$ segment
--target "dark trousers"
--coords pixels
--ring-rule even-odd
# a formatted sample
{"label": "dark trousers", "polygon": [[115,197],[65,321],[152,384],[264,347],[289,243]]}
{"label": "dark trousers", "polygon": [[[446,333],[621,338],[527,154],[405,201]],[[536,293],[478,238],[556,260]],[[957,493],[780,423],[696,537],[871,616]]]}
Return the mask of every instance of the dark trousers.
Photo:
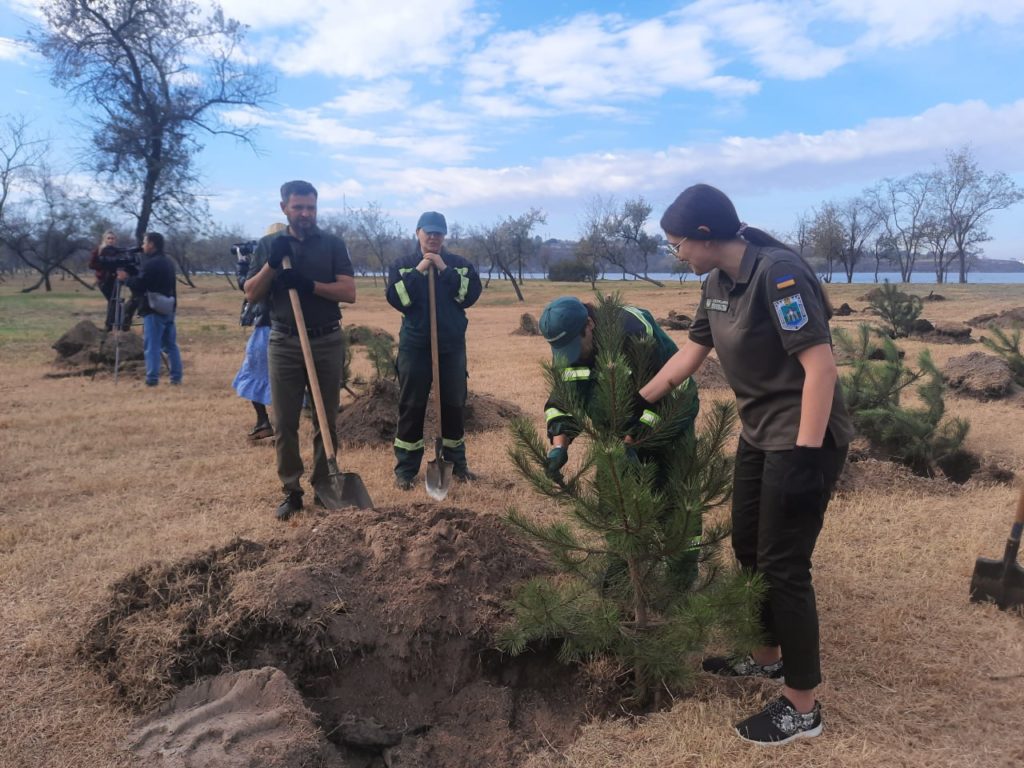
{"label": "dark trousers", "polygon": [[[424,450],[423,427],[433,378],[430,348],[407,349],[400,346],[397,361],[399,386],[398,421],[394,444],[396,460],[395,474],[404,479],[412,479],[418,474]],[[464,439],[464,414],[467,395],[467,361],[465,348],[439,351],[439,367],[441,410],[441,427],[444,459],[453,463],[455,471],[464,471],[467,467]]]}
{"label": "dark trousers", "polygon": [[[277,431],[276,447],[278,475],[285,493],[301,491],[300,480],[304,468],[300,452],[298,432],[304,394],[308,383],[307,375],[299,338],[275,330],[270,333],[268,348],[268,364],[272,403]],[[344,362],[345,346],[342,331],[338,330],[309,340],[329,429],[336,450],[338,445],[336,426],[340,384]],[[314,463],[309,484],[315,489],[328,479],[329,471],[326,454],[321,434],[322,426],[314,413],[313,435]]]}
{"label": "dark trousers", "polygon": [[118,290],[118,283],[115,278],[103,281],[100,285],[101,292],[107,300],[107,308],[105,322],[105,328],[109,331],[119,324],[117,315],[119,300],[124,303],[121,309],[120,330],[129,330],[134,316],[139,307],[140,302],[123,283]]}
{"label": "dark trousers", "polygon": [[732,512],[732,541],[735,554],[743,568],[762,574],[767,586],[767,597],[762,605],[760,618],[767,645],[781,645],[787,685],[798,690],[809,690],[821,683],[818,618],[811,576],[811,557],[822,526],[826,508],[846,458],[847,446],[837,447],[827,435],[825,445],[824,492],[813,497],[789,495],[783,483],[791,460],[792,451],[761,451],[740,438],[736,456]]}

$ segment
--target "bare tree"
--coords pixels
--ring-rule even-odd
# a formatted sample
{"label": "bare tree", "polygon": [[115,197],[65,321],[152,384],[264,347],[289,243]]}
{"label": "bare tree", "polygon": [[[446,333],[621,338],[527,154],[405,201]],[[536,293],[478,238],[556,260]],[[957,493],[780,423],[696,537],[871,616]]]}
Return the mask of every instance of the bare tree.
{"label": "bare tree", "polygon": [[840,260],[845,241],[845,231],[840,217],[839,206],[833,202],[827,202],[814,212],[812,221],[808,236],[813,250],[817,257],[823,260],[823,268],[818,272],[823,282],[831,283],[833,278],[836,260]]}
{"label": "bare tree", "polygon": [[1003,172],[986,173],[981,169],[970,148],[966,146],[947,153],[945,166],[932,175],[938,198],[959,267],[959,283],[966,283],[973,247],[990,239],[986,226],[993,212],[1009,208],[1024,198],[1024,191],[1019,187]]}
{"label": "bare tree", "polygon": [[626,243],[628,248],[637,254],[641,267],[641,274],[630,273],[637,277],[663,288],[663,283],[649,277],[649,257],[657,251],[659,244],[659,238],[653,237],[646,232],[645,226],[653,208],[643,197],[639,196],[633,199],[625,200],[617,220],[617,235]]}
{"label": "bare tree", "polygon": [[0,223],[3,222],[5,208],[16,181],[30,173],[34,169],[46,152],[46,141],[29,137],[27,123],[22,116],[4,118],[0,124]]}
{"label": "bare tree", "polygon": [[878,227],[878,216],[864,197],[851,197],[836,207],[838,223],[842,230],[843,238],[837,253],[839,260],[842,264],[848,283],[852,283],[855,270],[865,252],[865,243]]}
{"label": "bare tree", "polygon": [[[526,212],[515,217],[511,216],[507,217],[502,225],[502,235],[509,261],[517,267],[519,284],[523,284],[523,275],[525,263],[538,249],[540,245],[533,239],[533,231],[538,225],[546,223],[546,215],[541,209],[531,208]],[[517,288],[517,293],[522,297]]]}
{"label": "bare tree", "polygon": [[[382,278],[386,279],[396,244],[402,241],[402,231],[397,221],[385,213],[378,202],[370,202],[366,208],[353,210],[350,214],[351,226],[353,235],[351,243],[355,250],[364,249],[372,261],[379,267]],[[376,272],[373,272],[374,283],[376,286]]]}
{"label": "bare tree", "polygon": [[888,241],[894,244],[901,275],[901,282],[910,282],[925,232],[925,226],[935,190],[935,173],[917,172],[901,179],[887,178],[874,187],[864,192],[870,202],[880,225],[884,229]]}
{"label": "bare tree", "polygon": [[799,255],[805,256],[805,251],[810,245],[810,235],[813,222],[813,214],[805,211],[797,216],[792,233],[781,240],[791,242]]}
{"label": "bare tree", "polygon": [[201,146],[198,135],[228,135],[249,143],[252,129],[229,123],[220,116],[225,107],[257,107],[273,90],[264,70],[247,62],[240,52],[245,27],[226,16],[215,2],[202,7],[187,0],[47,0],[41,8],[47,24],[29,35],[34,49],[51,63],[51,82],[67,91],[76,106],[86,109],[85,127],[91,136],[88,160],[113,194],[117,204],[136,220],[135,235],[140,242],[153,217],[167,229],[182,222],[194,221],[204,207],[195,194],[199,180],[193,161]]}
{"label": "bare tree", "polygon": [[34,193],[16,207],[9,207],[0,223],[0,239],[20,263],[39,274],[37,282],[23,289],[24,294],[43,287],[46,292],[52,291],[51,281],[53,273],[60,273],[91,289],[68,264],[72,257],[86,254],[92,243],[89,233],[89,223],[95,216],[95,209],[88,197],[74,194],[66,182],[55,177],[44,162],[32,174]]}

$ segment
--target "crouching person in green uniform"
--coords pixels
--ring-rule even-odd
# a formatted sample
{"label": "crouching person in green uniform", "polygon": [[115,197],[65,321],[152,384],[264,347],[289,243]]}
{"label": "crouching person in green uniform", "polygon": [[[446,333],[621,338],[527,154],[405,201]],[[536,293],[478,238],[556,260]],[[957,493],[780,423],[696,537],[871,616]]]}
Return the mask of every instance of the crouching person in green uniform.
{"label": "crouching person in green uniform", "polygon": [[424,450],[423,426],[432,380],[432,363],[428,283],[428,270],[434,269],[438,343],[442,433],[444,459],[453,464],[453,476],[460,481],[471,481],[477,478],[468,468],[464,438],[464,411],[467,394],[467,363],[465,337],[468,321],[465,311],[477,301],[482,289],[478,272],[469,261],[447,250],[443,244],[447,229],[445,217],[437,212],[424,212],[418,221],[416,231],[418,245],[415,252],[394,263],[390,269],[386,293],[388,303],[403,314],[397,362],[399,386],[399,416],[394,444],[396,487],[410,491],[419,472]]}
{"label": "crouching person in green uniform", "polygon": [[[597,308],[574,297],[564,296],[553,300],[543,311],[539,323],[542,334],[551,346],[555,364],[561,367],[563,381],[573,386],[589,414],[594,405],[595,364],[598,352],[595,331],[597,324]],[[580,431],[576,418],[551,393],[545,405],[545,418],[548,436],[552,447],[547,456],[546,475],[558,480],[568,459],[568,447]],[[628,339],[653,342],[655,368],[661,367],[678,351],[678,347],[658,325],[648,310],[629,305],[616,308],[629,351]],[[694,423],[699,407],[697,385],[690,377],[674,389],[673,396],[684,400],[684,404],[674,413],[682,439],[694,439]],[[701,530],[694,532],[694,547],[667,564],[674,581],[682,589],[688,588],[696,577],[700,551],[699,547]],[[657,468],[656,481],[660,489],[669,485],[675,457],[671,448],[657,450],[637,449],[637,458],[643,462],[653,461]],[[652,424],[650,420],[659,418],[655,412],[641,409],[634,416],[636,423]],[[624,568],[624,563],[611,563],[609,569],[610,576]]]}

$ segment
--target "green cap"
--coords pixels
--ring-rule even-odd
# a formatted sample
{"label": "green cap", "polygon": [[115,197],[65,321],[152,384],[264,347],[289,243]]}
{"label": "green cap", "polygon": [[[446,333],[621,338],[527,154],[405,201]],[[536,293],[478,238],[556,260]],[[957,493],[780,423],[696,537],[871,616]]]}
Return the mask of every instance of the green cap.
{"label": "green cap", "polygon": [[546,306],[541,315],[539,324],[541,332],[551,346],[555,363],[570,364],[576,363],[581,354],[582,336],[588,320],[587,307],[576,297],[564,296],[554,300]]}

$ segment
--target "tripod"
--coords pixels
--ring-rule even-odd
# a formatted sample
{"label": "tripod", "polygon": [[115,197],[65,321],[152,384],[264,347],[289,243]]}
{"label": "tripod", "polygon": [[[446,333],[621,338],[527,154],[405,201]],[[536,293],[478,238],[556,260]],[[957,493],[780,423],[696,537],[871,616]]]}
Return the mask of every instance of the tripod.
{"label": "tripod", "polygon": [[114,320],[113,327],[115,346],[114,377],[114,384],[116,385],[118,381],[120,358],[120,337],[124,316],[124,302],[123,294],[124,282],[115,278],[114,290],[110,300],[114,306],[113,318]]}

